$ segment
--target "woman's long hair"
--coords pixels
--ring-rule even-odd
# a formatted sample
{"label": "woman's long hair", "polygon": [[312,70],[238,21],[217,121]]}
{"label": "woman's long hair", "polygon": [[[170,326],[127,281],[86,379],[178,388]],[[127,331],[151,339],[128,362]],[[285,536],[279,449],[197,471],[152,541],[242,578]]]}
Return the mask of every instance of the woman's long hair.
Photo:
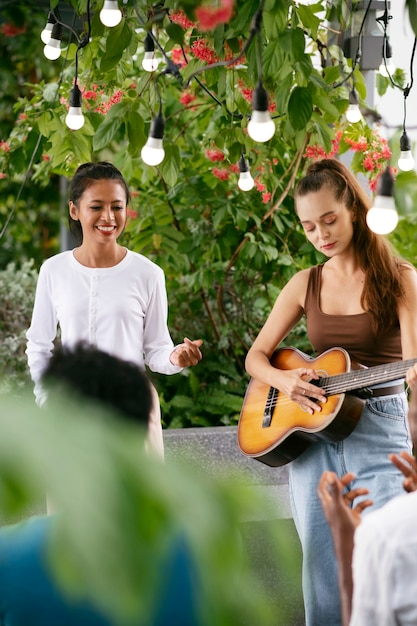
{"label": "woman's long hair", "polygon": [[340,161],[333,159],[324,159],[311,164],[305,176],[298,184],[295,194],[295,199],[311,192],[316,192],[326,187],[334,193],[336,200],[344,203],[347,208],[355,214],[356,221],[354,225],[353,244],[359,264],[365,275],[364,287],[361,299],[361,306],[371,315],[373,329],[377,336],[398,326],[397,310],[399,301],[405,296],[401,278],[401,265],[408,264],[397,256],[386,239],[370,230],[366,222],[366,215],[371,205],[371,201],[360,184],[346,167]]}

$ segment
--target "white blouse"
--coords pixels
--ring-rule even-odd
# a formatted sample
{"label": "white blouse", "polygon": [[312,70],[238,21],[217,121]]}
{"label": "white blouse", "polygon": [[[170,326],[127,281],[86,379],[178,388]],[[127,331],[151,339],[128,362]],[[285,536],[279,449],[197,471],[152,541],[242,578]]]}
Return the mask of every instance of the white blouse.
{"label": "white blouse", "polygon": [[35,385],[35,394],[39,404],[43,404],[43,394],[39,381],[51,355],[59,324],[62,344],[71,347],[81,340],[96,345],[99,349],[125,360],[134,362],[143,369],[145,364],[153,371],[166,374],[174,374],[182,369],[171,364],[169,357],[174,347],[167,325],[168,308],[164,274],[161,268],[142,255],[128,250],[123,260],[115,266],[107,268],[91,268],[83,266],[76,260],[72,251],[62,252],[45,261],[40,269],[31,324],[27,334],[27,354],[30,373]]}

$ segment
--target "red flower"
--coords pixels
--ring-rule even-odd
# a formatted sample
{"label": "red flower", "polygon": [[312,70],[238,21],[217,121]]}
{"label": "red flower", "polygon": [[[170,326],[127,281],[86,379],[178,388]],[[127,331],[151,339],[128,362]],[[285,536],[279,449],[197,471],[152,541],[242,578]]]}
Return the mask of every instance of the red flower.
{"label": "red flower", "polygon": [[10,151],[10,147],[8,143],[5,141],[0,141],[0,150],[4,151],[2,152],[6,152]]}
{"label": "red flower", "polygon": [[254,181],[254,183],[258,191],[262,193],[263,192],[264,192],[266,188],[265,184],[261,183],[259,179],[260,178],[255,178]]}
{"label": "red flower", "polygon": [[4,173],[0,172],[0,179],[3,179],[8,177],[8,175]]}
{"label": "red flower", "polygon": [[210,64],[218,61],[219,57],[215,53],[210,47],[207,41],[203,39],[196,39],[191,46],[191,50],[195,57],[202,61],[204,61]]}
{"label": "red flower", "polygon": [[198,27],[200,31],[206,31],[213,30],[217,25],[226,23],[231,19],[233,11],[233,0],[221,0],[220,6],[216,7],[206,6],[201,6],[196,9],[195,13],[199,23]]}
{"label": "red flower", "polygon": [[171,12],[169,15],[171,21],[176,24],[180,26],[185,30],[188,30],[193,28],[197,25],[196,24],[190,20],[188,18],[183,11],[180,11],[176,12]]}
{"label": "red flower", "polygon": [[195,95],[188,92],[184,92],[181,96],[180,98],[180,102],[184,105],[186,106],[187,105],[194,101],[196,98],[196,96]]}
{"label": "red flower", "polygon": [[138,216],[138,211],[134,210],[128,208],[126,212],[128,218],[131,219],[136,219]]}
{"label": "red flower", "polygon": [[238,85],[241,93],[245,100],[251,103],[252,101],[253,93],[253,89],[246,87],[241,79],[238,80]]}
{"label": "red flower", "polygon": [[174,64],[180,67],[184,67],[186,65],[186,61],[182,50],[180,47],[177,46],[172,49],[171,54],[171,58]]}
{"label": "red flower", "polygon": [[221,169],[214,167],[212,170],[213,175],[217,177],[219,179],[224,181],[229,179],[229,171],[225,169]]}
{"label": "red flower", "polygon": [[269,192],[264,192],[266,193],[262,193],[262,200],[264,204],[266,204],[270,201],[271,197],[271,193]]}
{"label": "red flower", "polygon": [[109,99],[108,101],[104,102],[98,106],[95,110],[96,112],[101,113],[105,115],[113,105],[118,103],[120,102],[124,92],[121,90],[117,90]]}
{"label": "red flower", "polygon": [[216,162],[223,161],[225,157],[224,156],[224,155],[220,150],[216,149],[207,149],[205,154],[212,162]]}
{"label": "red flower", "polygon": [[2,34],[7,37],[14,37],[21,34],[25,33],[27,29],[27,28],[26,24],[21,27],[8,23],[6,23],[2,25],[1,30]]}

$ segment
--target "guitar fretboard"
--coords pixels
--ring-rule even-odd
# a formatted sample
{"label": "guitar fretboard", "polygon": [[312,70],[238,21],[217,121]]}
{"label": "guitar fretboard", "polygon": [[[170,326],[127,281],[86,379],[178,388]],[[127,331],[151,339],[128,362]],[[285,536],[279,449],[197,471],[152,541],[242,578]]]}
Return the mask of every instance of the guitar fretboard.
{"label": "guitar fretboard", "polygon": [[328,377],[321,378],[317,381],[311,381],[312,384],[316,384],[324,391],[326,395],[334,395],[354,390],[362,389],[386,382],[390,382],[399,378],[403,378],[410,367],[417,362],[417,358],[408,360],[395,362],[387,364],[375,366],[362,370],[356,370]]}

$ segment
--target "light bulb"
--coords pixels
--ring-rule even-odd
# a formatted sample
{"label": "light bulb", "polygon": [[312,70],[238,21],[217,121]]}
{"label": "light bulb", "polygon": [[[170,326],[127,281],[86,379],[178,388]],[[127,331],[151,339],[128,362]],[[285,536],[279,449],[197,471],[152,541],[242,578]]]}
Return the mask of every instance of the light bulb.
{"label": "light bulb", "polygon": [[349,105],[346,111],[346,116],[347,120],[351,123],[357,123],[362,119],[362,115],[359,106],[358,97],[355,88],[353,87],[349,94]]}
{"label": "light bulb", "polygon": [[67,126],[72,130],[79,130],[84,124],[84,117],[82,111],[80,107],[70,107],[67,115],[65,121]]}
{"label": "light bulb", "polygon": [[[368,226],[373,232],[383,235],[388,234],[394,230],[398,223],[398,214],[394,204],[393,198],[388,199],[388,198],[381,196],[382,200],[378,200],[378,197],[375,198],[374,206],[367,211],[366,219]],[[386,206],[375,206],[376,203],[384,203]]]}
{"label": "light bulb", "polygon": [[398,167],[403,171],[410,171],[414,168],[415,162],[411,151],[402,151],[400,157],[398,161]]}
{"label": "light bulb", "polygon": [[346,112],[346,116],[347,120],[351,123],[355,123],[359,122],[362,118],[362,114],[361,113],[358,105],[350,104]]}
{"label": "light bulb", "polygon": [[68,113],[65,120],[67,126],[72,130],[79,130],[84,124],[84,117],[82,111],[81,105],[82,99],[82,95],[77,83],[75,79],[74,85],[70,92],[70,105]]}
{"label": "light bulb", "polygon": [[163,160],[165,156],[165,152],[163,146],[162,139],[158,139],[153,137],[148,137],[146,144],[142,147],[141,154],[142,159],[147,165],[154,166],[159,165]]}
{"label": "light bulb", "polygon": [[159,62],[158,58],[155,57],[155,53],[154,51],[144,52],[144,57],[142,61],[142,66],[145,71],[149,72],[153,72],[158,68]]}
{"label": "light bulb", "polygon": [[242,155],[239,160],[239,164],[240,176],[238,182],[238,187],[243,191],[250,191],[254,186],[254,181],[251,175],[249,167],[249,163],[247,159]]}
{"label": "light bulb", "polygon": [[401,152],[400,157],[398,161],[398,167],[403,171],[411,171],[414,167],[415,161],[411,149],[411,144],[408,135],[404,130],[400,139],[400,148]]}
{"label": "light bulb", "polygon": [[238,182],[238,187],[243,191],[250,191],[254,186],[254,181],[252,177],[250,172],[241,172]]}
{"label": "light bulb", "polygon": [[100,19],[103,25],[108,27],[112,27],[117,26],[120,22],[122,18],[122,13],[118,7],[118,3],[117,0],[105,0],[102,10],[100,12]]}
{"label": "light bulb", "polygon": [[258,111],[254,110],[247,127],[249,136],[255,141],[263,143],[270,140],[273,136],[275,132],[275,125],[268,111]]}
{"label": "light bulb", "polygon": [[368,226],[373,232],[383,235],[388,234],[394,230],[398,223],[398,214],[395,205],[393,194],[394,180],[389,167],[388,166],[380,176],[377,187],[377,193],[373,205],[367,212],[366,219]]}
{"label": "light bulb", "polygon": [[149,135],[146,143],[141,150],[141,156],[143,160],[147,165],[154,166],[159,165],[163,160],[165,156],[165,153],[162,142],[165,128],[165,120],[160,112],[152,121]]}
{"label": "light bulb", "polygon": [[379,73],[383,76],[387,78],[388,78],[393,75],[396,69],[395,65],[392,59],[393,58],[386,58],[385,63],[383,59],[381,63],[379,66]]}
{"label": "light bulb", "polygon": [[383,77],[389,78],[395,71],[395,65],[392,58],[392,49],[388,37],[385,37],[383,44],[382,55],[382,59],[381,63],[379,67],[379,72]]}
{"label": "light bulb", "polygon": [[52,29],[50,38],[48,42],[44,48],[44,54],[47,59],[52,60],[57,60],[61,53],[61,44],[62,34],[63,30],[61,24],[55,23]]}
{"label": "light bulb", "polygon": [[159,60],[155,56],[155,48],[154,41],[151,34],[148,32],[146,35],[144,43],[144,57],[142,61],[142,66],[145,71],[152,72],[156,70],[159,64]]}
{"label": "light bulb", "polygon": [[266,91],[263,87],[261,82],[259,82],[255,89],[253,94],[252,105],[253,111],[247,128],[249,136],[255,141],[263,143],[271,139],[275,132],[275,125],[268,111],[268,96]]}
{"label": "light bulb", "polygon": [[48,44],[50,40],[51,36],[52,29],[53,25],[48,23],[48,24],[45,25],[45,27],[41,33],[41,39],[44,44]]}

